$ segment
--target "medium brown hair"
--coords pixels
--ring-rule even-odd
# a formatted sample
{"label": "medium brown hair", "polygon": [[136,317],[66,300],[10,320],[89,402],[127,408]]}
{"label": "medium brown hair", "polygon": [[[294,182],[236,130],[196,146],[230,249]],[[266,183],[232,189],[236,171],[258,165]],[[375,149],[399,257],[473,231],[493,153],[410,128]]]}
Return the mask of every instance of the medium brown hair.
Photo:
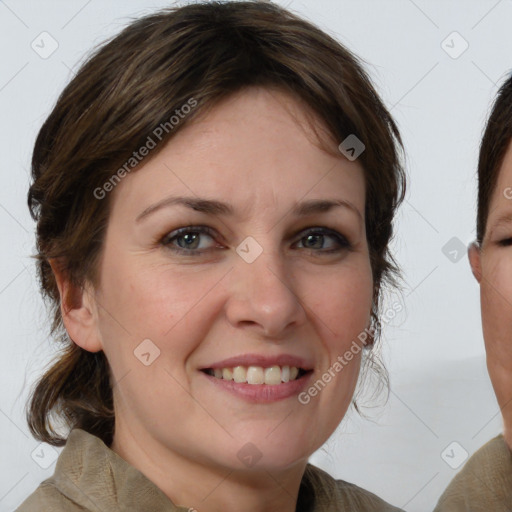
{"label": "medium brown hair", "polygon": [[59,293],[49,260],[56,260],[74,285],[97,284],[99,257],[109,216],[109,196],[98,200],[93,192],[113,177],[112,170],[117,169],[129,160],[134,150],[143,146],[157,127],[169,122],[170,117],[193,97],[198,105],[164,136],[152,156],[175,134],[200,114],[230,95],[252,85],[277,88],[303,101],[324,124],[334,139],[340,142],[353,133],[367,147],[359,158],[365,173],[366,195],[366,228],[374,286],[372,317],[375,334],[370,344],[379,337],[380,325],[378,318],[382,281],[394,282],[399,270],[388,250],[395,210],[404,197],[405,178],[401,163],[401,140],[396,126],[357,59],[338,42],[310,23],[273,3],[252,1],[212,2],[167,9],[136,20],[115,37],[95,51],[64,90],[37,137],[32,160],[32,183],[28,196],[28,203],[37,228],[38,273],[42,292],[53,312],[52,334],[64,345],[59,358],[35,385],[27,415],[30,429],[37,439],[59,446],[65,442],[51,422],[52,418],[63,420],[68,427],[82,428],[111,444],[114,428],[114,410],[108,363],[103,352],[89,353],[70,340],[62,324]]}
{"label": "medium brown hair", "polygon": [[485,234],[491,199],[498,180],[499,173],[509,144],[512,138],[512,76],[510,76],[499,89],[486,125],[480,148],[478,166],[478,196],[477,219],[477,242],[481,245]]}

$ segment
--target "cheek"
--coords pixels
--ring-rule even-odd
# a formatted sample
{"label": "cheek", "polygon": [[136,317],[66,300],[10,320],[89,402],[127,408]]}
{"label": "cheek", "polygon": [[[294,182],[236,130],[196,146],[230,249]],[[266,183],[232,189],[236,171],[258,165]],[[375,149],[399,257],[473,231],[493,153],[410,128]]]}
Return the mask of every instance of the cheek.
{"label": "cheek", "polygon": [[490,256],[483,266],[483,270],[481,288],[481,298],[482,322],[486,346],[491,357],[495,351],[504,349],[503,343],[508,341],[512,336],[512,259],[508,254],[502,253],[502,254]]}
{"label": "cheek", "polygon": [[187,317],[190,315],[194,316],[197,306],[216,282],[215,275],[207,274],[195,275],[162,265],[141,265],[134,261],[132,265],[126,263],[119,266],[105,278],[105,284],[104,289],[109,291],[104,298],[105,302],[114,314],[106,321],[117,323],[136,338],[153,337],[158,340],[163,340],[172,329],[190,321]]}
{"label": "cheek", "polygon": [[128,405],[141,416],[150,416],[156,409],[155,403],[172,403],[183,411],[192,406],[182,388],[188,377],[184,363],[208,334],[211,324],[211,319],[217,310],[211,293],[222,276],[212,272],[198,273],[183,272],[163,265],[144,265],[124,261],[104,277],[103,286],[107,291],[100,300],[104,301],[104,307],[100,309],[100,328],[106,355],[113,372],[114,380],[123,382],[118,389],[119,407],[124,408]]}
{"label": "cheek", "polygon": [[316,305],[312,308],[332,331],[339,336],[343,336],[345,332],[357,329],[362,330],[369,325],[373,294],[373,284],[370,266],[366,269],[362,264],[361,268],[350,267],[345,269],[339,269],[331,274],[324,275],[321,281],[315,283],[312,279],[306,285],[310,290],[308,294],[309,300]]}

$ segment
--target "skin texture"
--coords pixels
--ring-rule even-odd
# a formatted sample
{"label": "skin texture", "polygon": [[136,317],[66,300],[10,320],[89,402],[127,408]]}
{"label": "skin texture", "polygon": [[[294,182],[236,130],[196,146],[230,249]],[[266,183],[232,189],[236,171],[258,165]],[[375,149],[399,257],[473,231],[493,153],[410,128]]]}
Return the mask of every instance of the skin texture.
{"label": "skin texture", "polygon": [[496,187],[491,198],[489,213],[481,248],[474,245],[470,246],[469,253],[470,262],[473,273],[480,285],[482,324],[486,350],[488,370],[504,421],[504,437],[510,449],[512,449],[512,203],[510,192],[512,184],[512,145],[509,144],[499,175]]}
{"label": "skin texture", "polygon": [[[315,382],[369,325],[373,283],[364,221],[365,201],[364,173],[360,164],[321,150],[305,118],[306,109],[289,95],[273,90],[252,87],[227,99],[177,134],[156,156],[122,180],[112,193],[112,208],[102,254],[99,287],[76,289],[54,268],[61,293],[65,326],[73,341],[88,351],[104,350],[113,373],[116,430],[112,449],[151,479],[176,504],[207,511],[235,509],[294,511],[301,479],[309,456],[331,436],[349,407],[360,369],[360,352],[305,406],[295,396],[269,403],[254,403],[220,389],[199,370],[231,356],[251,353],[270,356],[287,353],[306,359],[314,370],[311,382]],[[163,207],[136,222],[139,213],[170,195],[200,196],[233,204],[235,216],[214,217],[180,206]],[[215,231],[190,244],[203,255],[176,254],[169,247],[187,248],[182,238],[164,245],[161,240],[180,227],[207,225]],[[351,204],[298,219],[290,213],[296,202],[315,199],[339,199]],[[144,339],[150,339],[161,351],[159,357],[146,367],[133,353]],[[264,250],[253,263],[246,263],[235,250],[250,235]],[[307,245],[306,228],[327,226],[349,240],[349,249],[328,234]],[[251,468],[241,462],[237,452],[250,441],[262,456]],[[328,142],[336,151],[337,142]]]}

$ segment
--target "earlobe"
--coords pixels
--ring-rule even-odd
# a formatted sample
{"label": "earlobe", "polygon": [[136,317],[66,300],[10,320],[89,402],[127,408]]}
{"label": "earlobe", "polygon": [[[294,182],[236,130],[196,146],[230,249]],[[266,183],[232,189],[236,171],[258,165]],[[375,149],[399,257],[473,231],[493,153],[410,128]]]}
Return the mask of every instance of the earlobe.
{"label": "earlobe", "polygon": [[56,259],[48,260],[55,277],[60,296],[60,305],[61,313],[64,325],[72,341],[85,350],[92,352],[97,352],[103,349],[100,337],[98,336],[97,323],[98,318],[96,306],[93,295],[87,286],[79,287],[71,282],[64,267],[60,261]]}
{"label": "earlobe", "polygon": [[481,248],[477,242],[473,242],[468,248],[468,256],[472,272],[476,280],[480,283],[482,278],[481,263]]}

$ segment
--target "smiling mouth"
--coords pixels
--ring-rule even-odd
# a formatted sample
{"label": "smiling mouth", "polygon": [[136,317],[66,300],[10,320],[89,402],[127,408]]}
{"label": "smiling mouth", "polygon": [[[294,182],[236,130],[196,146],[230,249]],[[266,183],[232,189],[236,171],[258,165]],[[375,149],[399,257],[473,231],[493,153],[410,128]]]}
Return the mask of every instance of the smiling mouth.
{"label": "smiling mouth", "polygon": [[279,366],[275,365],[270,367],[254,366],[238,366],[230,368],[209,368],[201,370],[206,374],[221,380],[232,381],[236,383],[245,383],[255,385],[260,385],[264,384],[273,386],[278,385],[299,379],[309,373],[313,370],[306,370],[292,366]]}

